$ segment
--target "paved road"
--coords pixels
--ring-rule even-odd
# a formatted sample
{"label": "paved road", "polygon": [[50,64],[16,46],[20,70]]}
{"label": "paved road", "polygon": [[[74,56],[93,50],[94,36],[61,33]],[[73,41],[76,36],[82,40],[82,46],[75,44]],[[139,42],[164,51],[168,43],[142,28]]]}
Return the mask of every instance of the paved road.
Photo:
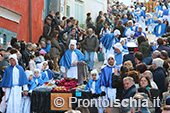
{"label": "paved road", "polygon": [[[98,61],[94,63],[94,69],[98,69],[99,72],[101,67],[103,63],[104,62],[98,62]],[[155,36],[153,34],[149,34],[146,32],[147,37],[150,43],[151,40],[154,40]]]}

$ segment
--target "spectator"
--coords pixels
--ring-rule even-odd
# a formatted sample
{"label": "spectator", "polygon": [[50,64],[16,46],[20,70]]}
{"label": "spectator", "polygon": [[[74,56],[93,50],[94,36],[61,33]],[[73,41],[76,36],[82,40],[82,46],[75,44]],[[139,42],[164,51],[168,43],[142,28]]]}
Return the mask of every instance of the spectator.
{"label": "spectator", "polygon": [[118,23],[114,28],[114,30],[118,29],[120,31],[121,35],[119,37],[119,41],[121,36],[122,38],[125,28],[123,25],[123,24],[122,20],[119,20]]}
{"label": "spectator", "polygon": [[44,37],[39,40],[41,41],[45,41],[50,40],[50,36],[52,31],[52,27],[51,24],[53,19],[49,16],[46,18],[46,22],[48,23],[44,24],[43,31],[43,35],[42,36]]}
{"label": "spectator", "polygon": [[9,66],[10,65],[9,60],[10,53],[5,53],[3,61],[1,62],[0,69],[0,74],[1,76],[3,72],[2,71],[2,67],[5,66]]}
{"label": "spectator", "polygon": [[154,81],[153,80],[153,75],[151,71],[147,70],[143,73],[143,75],[148,77],[150,81],[152,88],[158,89],[158,87]]}
{"label": "spectator", "polygon": [[140,63],[136,65],[136,70],[139,74],[140,76],[140,78],[143,74],[147,69],[147,68],[146,64],[142,63]]}
{"label": "spectator", "polygon": [[51,45],[51,41],[47,41],[47,45],[44,41],[41,41],[41,50],[43,50],[47,53],[51,52],[50,51]]}
{"label": "spectator", "polygon": [[155,58],[157,59],[154,59],[152,65],[154,70],[153,75],[153,79],[156,84],[157,84],[158,88],[160,91],[160,99],[162,99],[162,93],[166,91],[167,89],[166,90],[165,79],[165,74],[163,70],[163,65],[164,61],[162,59],[158,58]]}
{"label": "spectator", "polygon": [[141,52],[137,52],[135,53],[134,54],[134,59],[136,64],[138,64],[142,62],[143,58],[143,54]]}
{"label": "spectator", "polygon": [[94,60],[94,53],[98,50],[99,44],[97,37],[93,34],[93,31],[90,27],[88,30],[88,35],[84,41],[82,42],[82,46],[85,50],[85,60],[88,66],[89,71],[93,70]]}
{"label": "spectator", "polygon": [[163,38],[159,38],[157,41],[158,45],[159,45],[157,49],[156,50],[160,51],[164,50],[167,51],[169,58],[170,56],[170,48],[167,47],[163,45]]}
{"label": "spectator", "polygon": [[[136,94],[136,90],[137,90],[134,84],[134,81],[132,77],[125,77],[123,80],[124,87],[123,94],[123,99],[130,99],[128,98],[132,97]],[[121,107],[121,111],[124,112],[130,112],[132,108],[131,108],[129,104],[127,107]]]}
{"label": "spectator", "polygon": [[152,88],[149,78],[146,76],[142,76],[139,81],[139,87],[146,88],[148,92],[150,92],[148,91]]}
{"label": "spectator", "polygon": [[93,21],[92,23],[92,18],[90,16],[88,19],[87,17],[86,23],[87,21],[86,25],[87,23],[87,29],[92,28],[93,30],[94,31],[95,31],[95,27]]}
{"label": "spectator", "polygon": [[139,79],[140,77],[137,71],[129,71],[127,75],[127,76],[132,77],[135,83],[136,90],[138,87],[139,89]]}
{"label": "spectator", "polygon": [[57,57],[59,59],[60,59],[60,55],[61,51],[62,51],[58,41],[59,32],[56,30],[54,30],[51,37],[51,48],[49,54],[50,52],[50,56],[53,60]]}
{"label": "spectator", "polygon": [[99,21],[103,16],[103,12],[101,11],[99,11],[99,14],[96,20],[96,23],[100,22]]}
{"label": "spectator", "polygon": [[155,50],[152,55],[153,60],[154,59],[157,58],[161,58],[161,52],[157,50]]}
{"label": "spectator", "polygon": [[138,43],[139,51],[140,52],[143,54],[144,59],[141,61],[143,62],[147,65],[151,65],[152,64],[152,60],[151,53],[152,49],[146,40],[147,39],[143,36],[139,36],[137,39]]}
{"label": "spectator", "polygon": [[35,59],[35,55],[31,55],[30,58],[29,64],[29,68],[33,73],[35,68],[36,69]]}

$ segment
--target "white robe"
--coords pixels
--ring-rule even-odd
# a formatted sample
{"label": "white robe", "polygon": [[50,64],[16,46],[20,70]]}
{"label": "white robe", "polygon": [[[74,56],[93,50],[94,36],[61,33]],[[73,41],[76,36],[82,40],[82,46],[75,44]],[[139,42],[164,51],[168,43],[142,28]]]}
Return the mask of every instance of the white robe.
{"label": "white robe", "polygon": [[[74,78],[78,79],[78,74],[77,76],[78,73],[77,66],[78,65],[74,66],[71,65],[70,69],[67,69],[67,74],[65,75],[69,78]],[[74,51],[72,53],[71,59],[72,57],[71,62],[71,64],[75,62],[78,62],[78,57]],[[61,70],[64,74],[66,72],[65,67],[61,66]]]}
{"label": "white robe", "polygon": [[[21,96],[22,91],[22,87],[17,85],[20,83],[19,82],[19,72],[18,68],[15,67],[17,66],[14,66],[13,71],[13,87],[11,88],[3,88],[3,90],[5,93],[5,95],[3,96],[1,104],[2,112],[5,112],[5,108],[6,109],[6,113],[20,113],[21,108],[21,104],[22,94]],[[23,86],[24,90],[28,90],[28,89],[27,85],[25,85]],[[6,102],[7,99],[9,99],[7,103]]]}
{"label": "white robe", "polygon": [[23,96],[21,102],[21,113],[31,113],[31,98],[28,96]]}
{"label": "white robe", "polygon": [[[139,25],[143,26],[142,27],[142,31],[145,32],[145,20],[143,16],[142,15],[139,19]],[[144,21],[144,22],[143,23],[143,21]]]}

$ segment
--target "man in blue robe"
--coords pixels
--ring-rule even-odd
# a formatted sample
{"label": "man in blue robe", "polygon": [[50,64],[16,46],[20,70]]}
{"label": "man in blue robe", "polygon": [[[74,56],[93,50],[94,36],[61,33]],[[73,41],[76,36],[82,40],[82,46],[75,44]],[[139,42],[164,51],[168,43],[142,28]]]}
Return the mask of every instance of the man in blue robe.
{"label": "man in blue robe", "polygon": [[133,31],[134,31],[133,28],[133,21],[131,20],[128,21],[128,26],[125,30],[123,34],[123,37],[127,37],[128,32]]}
{"label": "man in blue robe", "polygon": [[104,55],[105,60],[106,60],[108,55],[110,54],[114,54],[114,48],[113,50],[114,43],[115,45],[118,41],[119,42],[118,38],[120,34],[120,31],[116,29],[114,32],[114,33],[107,34],[100,39],[101,43],[100,44],[100,53],[101,51]]}
{"label": "man in blue robe", "polygon": [[114,99],[116,98],[116,89],[114,88],[112,88],[112,73],[116,70],[115,66],[116,67],[115,65],[116,63],[114,59],[114,55],[111,55],[111,53],[108,57],[107,61],[107,65],[103,68],[102,69],[100,74],[101,78],[101,88],[102,92],[105,92],[106,94],[105,99],[106,99],[110,100],[111,98]]}
{"label": "man in blue robe", "polygon": [[142,35],[147,38],[145,32],[144,33],[141,25],[140,26],[139,24],[138,29],[135,33],[134,35],[134,39],[141,35]]}
{"label": "man in blue robe", "polygon": [[[74,78],[78,79],[77,70],[77,65],[78,61],[85,61],[84,56],[80,50],[76,49],[76,40],[71,40],[69,45],[69,49],[65,52],[61,59],[60,64],[62,67],[61,66],[61,70],[63,73],[64,77],[66,77],[66,75],[67,75],[68,78]],[[66,68],[67,69],[67,73],[68,74],[64,74],[66,73]]]}
{"label": "man in blue robe", "polygon": [[161,18],[158,19],[158,24],[159,25],[155,26],[153,33],[156,37],[155,38],[155,42],[158,38],[162,37],[163,34],[167,32],[167,26],[163,23],[163,19]]}
{"label": "man in blue robe", "polygon": [[2,81],[0,85],[5,93],[4,97],[2,98],[1,107],[2,108],[3,108],[1,112],[12,113],[19,113],[21,108],[20,108],[22,97],[21,92],[22,94],[22,87],[23,89],[23,93],[24,95],[28,95],[28,90],[27,83],[28,85],[28,80],[25,73],[23,68],[22,67],[18,65],[17,55],[15,54],[11,55],[9,57],[10,61],[9,59],[11,65],[6,68],[4,74]]}

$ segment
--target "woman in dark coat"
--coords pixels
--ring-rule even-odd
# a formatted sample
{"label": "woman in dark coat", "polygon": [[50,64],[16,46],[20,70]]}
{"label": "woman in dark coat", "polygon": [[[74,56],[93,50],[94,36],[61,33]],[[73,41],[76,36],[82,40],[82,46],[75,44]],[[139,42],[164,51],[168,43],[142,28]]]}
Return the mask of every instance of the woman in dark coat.
{"label": "woman in dark coat", "polygon": [[118,23],[114,29],[114,30],[118,29],[120,31],[121,35],[120,34],[119,39],[120,41],[120,36],[121,38],[124,32],[125,28],[123,25],[123,21],[121,20],[119,20]]}
{"label": "woman in dark coat", "polygon": [[57,39],[59,34],[60,33],[56,30],[54,30],[51,36],[51,43],[50,56],[53,60],[57,57],[59,60],[60,57],[61,47],[60,47]]}
{"label": "woman in dark coat", "polygon": [[152,63],[152,59],[151,54],[152,48],[147,41],[145,37],[141,35],[141,37],[140,35],[137,39],[139,51],[140,52],[143,54],[144,58],[142,62],[143,62],[147,65],[151,65]]}

